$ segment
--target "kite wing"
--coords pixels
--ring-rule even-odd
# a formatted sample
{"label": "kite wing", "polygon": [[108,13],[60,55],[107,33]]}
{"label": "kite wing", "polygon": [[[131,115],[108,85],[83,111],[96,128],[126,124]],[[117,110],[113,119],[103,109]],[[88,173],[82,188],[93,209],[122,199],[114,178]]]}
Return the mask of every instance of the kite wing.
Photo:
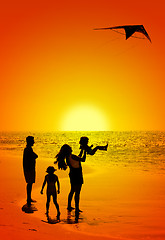
{"label": "kite wing", "polygon": [[122,26],[117,26],[105,28],[97,28],[93,30],[104,30],[111,29],[109,30],[120,29],[124,29],[126,34],[126,40],[130,37],[136,32],[139,32],[145,35],[150,42],[151,42],[151,40],[143,25],[126,25]]}

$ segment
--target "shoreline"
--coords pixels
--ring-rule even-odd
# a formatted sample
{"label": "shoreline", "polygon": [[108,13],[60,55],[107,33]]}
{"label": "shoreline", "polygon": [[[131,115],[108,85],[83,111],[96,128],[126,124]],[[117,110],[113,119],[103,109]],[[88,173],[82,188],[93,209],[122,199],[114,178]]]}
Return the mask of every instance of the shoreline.
{"label": "shoreline", "polygon": [[[57,198],[60,206],[61,216],[61,222],[57,224],[48,224],[45,214],[46,194],[46,189],[44,189],[44,195],[40,195],[40,190],[45,174],[46,166],[50,165],[45,161],[38,161],[37,166],[37,178],[32,191],[32,197],[38,201],[34,206],[39,210],[31,214],[23,213],[21,209],[26,202],[26,185],[23,174],[22,163],[22,157],[14,157],[1,156],[0,161],[0,180],[1,184],[0,211],[0,224],[1,236],[6,240],[23,240],[34,239],[53,240],[55,236],[60,240],[70,239],[74,240],[86,238],[92,240],[96,239],[100,240],[105,239],[114,240],[141,240],[147,238],[151,240],[163,240],[165,236],[164,209],[164,200],[165,194],[163,185],[161,183],[165,181],[165,175],[160,175],[152,174],[148,172],[142,172],[132,171],[125,169],[120,169],[118,166],[109,168],[94,168],[86,163],[83,165],[84,179],[80,200],[80,209],[84,210],[80,216],[81,218],[78,224],[67,223],[67,198],[70,187],[68,173],[65,171],[57,171],[61,185],[61,192]],[[56,214],[56,210],[51,200],[50,211],[50,217],[55,218]],[[74,211],[72,218],[74,220]]]}
{"label": "shoreline", "polygon": [[[22,159],[17,156],[12,157],[7,155],[8,156],[1,157],[0,163],[1,167],[0,176],[1,184],[3,181],[3,185],[1,186],[0,211],[0,227],[1,235],[5,240],[22,239],[28,240],[29,238],[42,239],[54,239],[54,234],[58,236],[56,237],[61,240],[66,239],[84,239],[84,235],[91,239],[99,239],[97,240],[106,239],[113,240],[114,238],[109,237],[96,234],[91,234],[84,231],[80,231],[79,224],[72,224],[72,228],[69,223],[68,228],[64,220],[66,219],[64,216],[66,213],[66,207],[64,198],[62,201],[61,208],[62,212],[64,212],[62,221],[64,221],[57,224],[49,224],[45,221],[46,217],[44,213],[45,211],[46,194],[44,192],[44,198],[40,193],[41,184],[35,183],[32,192],[32,196],[37,197],[37,203],[35,204],[38,210],[32,214],[24,213],[21,208],[26,202],[26,185],[23,174],[22,165]],[[60,176],[61,182],[69,184],[69,179],[65,171],[62,175],[64,174],[67,176]],[[66,189],[64,193],[68,194],[68,187],[66,192]],[[86,172],[87,176],[89,173],[88,168]],[[14,162],[14,169],[17,171],[12,171],[13,167]],[[8,171],[10,173],[8,176]]]}

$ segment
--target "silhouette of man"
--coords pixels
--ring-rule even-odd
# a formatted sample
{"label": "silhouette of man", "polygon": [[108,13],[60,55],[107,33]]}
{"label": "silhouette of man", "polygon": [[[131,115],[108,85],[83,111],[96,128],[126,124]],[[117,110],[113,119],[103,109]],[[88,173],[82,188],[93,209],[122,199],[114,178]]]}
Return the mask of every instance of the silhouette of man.
{"label": "silhouette of man", "polygon": [[23,166],[24,174],[27,185],[27,204],[30,208],[31,204],[31,202],[35,201],[33,199],[32,201],[31,194],[32,188],[32,184],[35,183],[35,170],[36,158],[38,158],[38,156],[35,152],[34,154],[32,147],[34,143],[34,137],[32,136],[28,136],[26,139],[27,145],[25,149],[24,148],[23,159]]}

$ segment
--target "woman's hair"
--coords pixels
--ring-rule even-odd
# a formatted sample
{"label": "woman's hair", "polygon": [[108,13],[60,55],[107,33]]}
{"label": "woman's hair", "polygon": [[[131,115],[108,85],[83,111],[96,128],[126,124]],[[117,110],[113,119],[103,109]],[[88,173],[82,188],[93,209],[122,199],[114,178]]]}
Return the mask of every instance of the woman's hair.
{"label": "woman's hair", "polygon": [[71,154],[72,150],[70,146],[66,144],[64,144],[61,148],[59,152],[56,156],[57,160],[56,162],[58,163],[58,168],[64,170],[66,170],[68,165],[69,165],[68,160],[69,155]]}

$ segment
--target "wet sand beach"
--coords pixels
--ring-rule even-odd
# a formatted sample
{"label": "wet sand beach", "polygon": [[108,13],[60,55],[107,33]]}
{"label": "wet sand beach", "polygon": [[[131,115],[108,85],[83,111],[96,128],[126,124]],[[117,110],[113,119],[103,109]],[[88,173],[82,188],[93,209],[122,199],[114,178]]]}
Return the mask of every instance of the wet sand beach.
{"label": "wet sand beach", "polygon": [[0,181],[1,185],[0,210],[0,225],[1,237],[6,240],[21,239],[70,239],[112,239],[158,239],[163,240],[165,237],[165,225],[164,221],[165,205],[165,191],[162,183],[165,182],[165,176],[162,174],[155,174],[144,172],[131,171],[125,168],[111,167],[113,168],[105,168],[91,167],[87,163],[83,164],[84,176],[84,182],[81,195],[80,204],[80,208],[84,211],[80,215],[79,224],[74,224],[74,210],[71,214],[71,219],[67,220],[68,216],[66,208],[67,206],[67,197],[70,185],[69,184],[68,172],[62,172],[58,170],[56,173],[59,177],[61,186],[61,192],[58,196],[58,202],[60,206],[61,216],[61,221],[56,224],[56,210],[51,201],[50,208],[50,216],[52,220],[49,224],[45,214],[46,192],[41,196],[40,191],[45,172],[45,166],[53,164],[46,161],[42,161],[42,167],[39,161],[37,163],[37,176],[32,193],[32,197],[38,201],[33,206],[38,210],[33,213],[26,213],[22,211],[22,207],[26,202],[25,182],[22,167],[22,157],[3,156],[1,153],[0,162]]}

